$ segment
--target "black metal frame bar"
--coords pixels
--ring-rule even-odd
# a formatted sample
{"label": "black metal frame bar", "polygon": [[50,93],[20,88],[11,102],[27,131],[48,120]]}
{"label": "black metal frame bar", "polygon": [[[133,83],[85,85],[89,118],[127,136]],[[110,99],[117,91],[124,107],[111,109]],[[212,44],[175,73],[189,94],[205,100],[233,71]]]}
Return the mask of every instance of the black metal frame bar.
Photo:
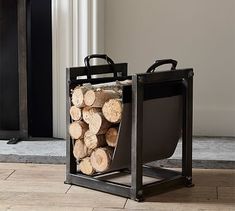
{"label": "black metal frame bar", "polygon": [[[131,175],[131,185],[126,185],[108,181],[103,179],[107,173],[102,173],[97,176],[87,176],[77,172],[77,164],[72,152],[72,141],[68,135],[66,148],[66,179],[65,183],[72,184],[121,196],[133,199],[133,200],[140,201],[147,195],[161,192],[178,185],[184,185],[188,187],[193,186],[192,181],[192,112],[193,90],[193,69],[183,69],[185,70],[163,71],[165,72],[138,74],[132,76],[132,87],[131,91],[132,99],[132,115],[131,166],[131,170],[125,170],[121,169],[118,173],[129,172]],[[183,107],[182,126],[182,143],[183,147],[182,154],[182,172],[153,167],[142,165],[143,126],[143,117],[144,87],[149,84],[166,83],[179,82],[182,84]],[[70,122],[69,109],[70,105],[69,94],[71,88],[76,84],[80,84],[84,82],[84,80],[76,80],[75,76],[78,72],[79,68],[67,69],[67,118],[67,126]],[[143,185],[143,176],[162,178],[161,180],[153,183]],[[97,83],[106,81],[116,80],[116,78],[102,79],[104,80],[89,79],[85,80],[86,82]],[[103,74],[102,70],[95,66],[96,74]],[[127,78],[127,73],[125,70],[120,78]]]}
{"label": "black metal frame bar", "polygon": [[28,138],[28,118],[27,97],[27,0],[18,0],[17,3],[17,13],[18,13],[17,17],[18,43],[18,62],[19,84],[19,130],[1,130],[0,133],[0,137],[3,139],[11,139],[14,141],[11,143],[16,143],[19,139],[23,138],[24,139]]}
{"label": "black metal frame bar", "polygon": [[19,107],[20,135],[21,138],[27,138],[28,136],[28,118],[27,97],[27,0],[21,0],[23,1],[18,1],[18,58],[19,78]]}

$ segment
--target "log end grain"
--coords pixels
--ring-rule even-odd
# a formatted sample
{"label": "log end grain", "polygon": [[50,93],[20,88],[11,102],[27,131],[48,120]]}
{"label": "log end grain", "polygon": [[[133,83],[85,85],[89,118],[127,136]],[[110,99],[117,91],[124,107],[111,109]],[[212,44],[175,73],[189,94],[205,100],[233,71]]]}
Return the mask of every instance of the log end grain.
{"label": "log end grain", "polygon": [[91,154],[91,150],[87,148],[83,140],[79,139],[75,141],[75,144],[73,150],[74,157],[78,160],[79,160],[90,155]]}
{"label": "log end grain", "polygon": [[110,148],[107,147],[103,148],[98,148],[92,152],[91,157],[91,163],[94,169],[98,172],[103,172],[109,169],[112,159],[113,150]]}
{"label": "log end grain", "polygon": [[101,113],[101,109],[90,107],[84,107],[82,110],[82,117],[84,121],[88,124],[90,123],[91,116],[95,113]]}
{"label": "log end grain", "polygon": [[107,145],[105,138],[105,136],[103,135],[99,135],[93,134],[89,129],[84,135],[84,142],[89,149],[93,149],[103,146]]}
{"label": "log end grain", "polygon": [[72,95],[72,99],[71,100],[74,106],[78,107],[82,107],[84,104],[84,96],[83,92],[84,92],[83,88],[79,87],[76,87],[73,91]]}
{"label": "log end grain", "polygon": [[99,131],[101,127],[102,123],[102,119],[101,115],[100,115],[96,113],[92,115],[90,119],[89,125],[89,129],[93,134],[97,134]]}
{"label": "log end grain", "polygon": [[96,96],[94,91],[93,90],[89,90],[85,93],[84,97],[84,101],[85,105],[90,106],[92,106],[94,103],[96,99]]}
{"label": "log end grain", "polygon": [[91,164],[90,157],[86,157],[82,159],[79,164],[79,168],[81,172],[87,175],[91,175],[95,173],[95,169],[93,168]]}
{"label": "log end grain", "polygon": [[105,135],[106,141],[108,145],[108,146],[115,147],[116,147],[118,139],[118,128],[109,128],[109,129]]}
{"label": "log end grain", "polygon": [[120,99],[111,99],[106,102],[105,103],[102,108],[102,111],[104,116],[109,122],[114,123],[119,123],[121,121],[122,113],[122,104]]}
{"label": "log end grain", "polygon": [[76,121],[80,120],[82,115],[81,110],[81,109],[75,106],[71,106],[70,111],[70,115],[72,120]]}
{"label": "log end grain", "polygon": [[84,136],[84,133],[88,130],[88,126],[85,122],[81,121],[76,121],[72,123],[71,123],[69,127],[69,132],[70,136],[74,139],[78,139]]}

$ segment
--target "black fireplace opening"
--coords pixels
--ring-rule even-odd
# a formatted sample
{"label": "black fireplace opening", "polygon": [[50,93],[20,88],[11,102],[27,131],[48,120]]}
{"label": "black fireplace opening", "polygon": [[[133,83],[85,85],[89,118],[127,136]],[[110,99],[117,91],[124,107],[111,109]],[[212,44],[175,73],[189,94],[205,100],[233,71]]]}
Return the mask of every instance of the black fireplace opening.
{"label": "black fireplace opening", "polygon": [[28,127],[30,136],[39,137],[52,137],[52,33],[51,10],[51,0],[31,0],[30,5],[28,9],[28,40],[28,107]]}
{"label": "black fireplace opening", "polygon": [[[52,32],[51,9],[51,0],[1,0],[0,3],[0,139],[20,138],[23,134],[27,134],[27,137],[53,137],[52,114]],[[27,84],[27,91],[23,92],[22,84]],[[24,69],[22,67],[25,54],[26,56],[26,64]],[[21,70],[26,71],[25,78]],[[24,26],[26,33],[21,33]],[[22,96],[26,96],[25,100],[20,99]],[[25,46],[25,51],[22,47]],[[22,115],[23,112],[27,115]]]}
{"label": "black fireplace opening", "polygon": [[18,90],[19,84],[18,77],[18,73],[17,44],[18,46],[17,37],[17,0],[1,0],[0,3],[0,130],[17,130],[19,127],[19,97]]}

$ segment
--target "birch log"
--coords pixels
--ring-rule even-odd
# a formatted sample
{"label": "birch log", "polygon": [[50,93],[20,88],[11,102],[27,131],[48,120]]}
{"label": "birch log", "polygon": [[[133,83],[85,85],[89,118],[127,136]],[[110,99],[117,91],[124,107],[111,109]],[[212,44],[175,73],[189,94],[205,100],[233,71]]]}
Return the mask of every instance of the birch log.
{"label": "birch log", "polygon": [[81,121],[74,121],[76,122],[71,123],[69,127],[69,132],[70,136],[74,139],[78,139],[83,137],[85,133],[88,129],[88,125],[85,122]]}
{"label": "birch log", "polygon": [[122,104],[120,99],[111,99],[106,102],[105,103],[102,108],[102,112],[104,116],[109,122],[114,123],[119,123],[121,119],[122,115]]}
{"label": "birch log", "polygon": [[102,107],[107,100],[115,98],[119,98],[121,94],[113,90],[105,90],[101,89],[96,91],[94,90],[90,90],[85,93],[84,97],[84,101],[85,105],[89,106],[102,108]]}
{"label": "birch log", "polygon": [[86,87],[82,87],[78,86],[72,91],[72,98],[71,100],[74,106],[79,107],[84,107],[84,95],[88,89]]}
{"label": "birch log", "polygon": [[81,119],[82,114],[81,109],[75,106],[71,106],[70,111],[70,115],[72,120],[77,121]]}
{"label": "birch log", "polygon": [[91,133],[96,134],[105,134],[111,125],[111,123],[110,123],[103,117],[102,113],[94,113],[91,117],[89,123],[89,129]]}
{"label": "birch log", "polygon": [[125,80],[123,81],[119,81],[109,82],[97,84],[85,83],[84,82],[83,86],[88,88],[89,89],[110,89],[108,90],[112,89],[116,90],[117,89],[121,89],[122,87],[122,86],[126,85],[130,85],[132,84],[132,80]]}
{"label": "birch log", "polygon": [[103,172],[109,169],[111,162],[113,153],[113,149],[110,147],[106,147],[104,148],[98,148],[92,152],[91,157],[91,164],[93,167],[97,172]]}
{"label": "birch log", "polygon": [[117,140],[118,136],[118,128],[112,128],[114,127],[110,128],[109,128],[105,135],[106,143],[107,141],[108,146],[115,147],[116,147],[118,139]]}
{"label": "birch log", "polygon": [[91,116],[95,113],[102,113],[101,109],[97,108],[89,107],[84,107],[82,110],[82,117],[84,121],[88,124],[89,124]]}
{"label": "birch log", "polygon": [[90,157],[86,157],[82,159],[79,163],[79,168],[81,172],[87,175],[91,175],[95,173],[95,170],[91,164]]}
{"label": "birch log", "polygon": [[87,148],[92,149],[93,149],[107,145],[105,138],[105,135],[99,135],[93,134],[89,129],[84,135],[84,143],[86,144]]}
{"label": "birch log", "polygon": [[83,140],[79,139],[75,141],[75,144],[73,150],[74,157],[78,160],[79,160],[90,155],[91,154],[91,150],[87,148]]}

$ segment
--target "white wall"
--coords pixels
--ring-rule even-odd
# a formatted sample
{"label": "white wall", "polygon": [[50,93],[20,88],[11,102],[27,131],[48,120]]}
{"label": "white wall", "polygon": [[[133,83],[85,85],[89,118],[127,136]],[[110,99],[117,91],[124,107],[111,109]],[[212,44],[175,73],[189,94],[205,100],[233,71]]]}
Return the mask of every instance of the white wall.
{"label": "white wall", "polygon": [[52,0],[52,35],[53,41],[52,45],[53,63],[53,137],[66,138],[66,74],[65,69],[73,64],[73,53],[72,42],[73,44],[72,27],[72,2],[68,0],[66,1],[56,0]]}
{"label": "white wall", "polygon": [[73,66],[84,66],[84,57],[93,53],[104,53],[104,0],[52,0],[52,27],[53,49],[53,137],[66,138],[66,68]]}
{"label": "white wall", "polygon": [[129,63],[129,69],[131,73],[144,72],[148,66],[153,63],[155,59],[170,58],[177,59],[179,63],[178,68],[193,67],[195,72],[194,83],[194,135],[223,136],[235,136],[235,0],[179,0],[175,1],[171,0],[106,0],[105,5],[105,47],[106,53],[117,62],[121,62],[125,61]]}

